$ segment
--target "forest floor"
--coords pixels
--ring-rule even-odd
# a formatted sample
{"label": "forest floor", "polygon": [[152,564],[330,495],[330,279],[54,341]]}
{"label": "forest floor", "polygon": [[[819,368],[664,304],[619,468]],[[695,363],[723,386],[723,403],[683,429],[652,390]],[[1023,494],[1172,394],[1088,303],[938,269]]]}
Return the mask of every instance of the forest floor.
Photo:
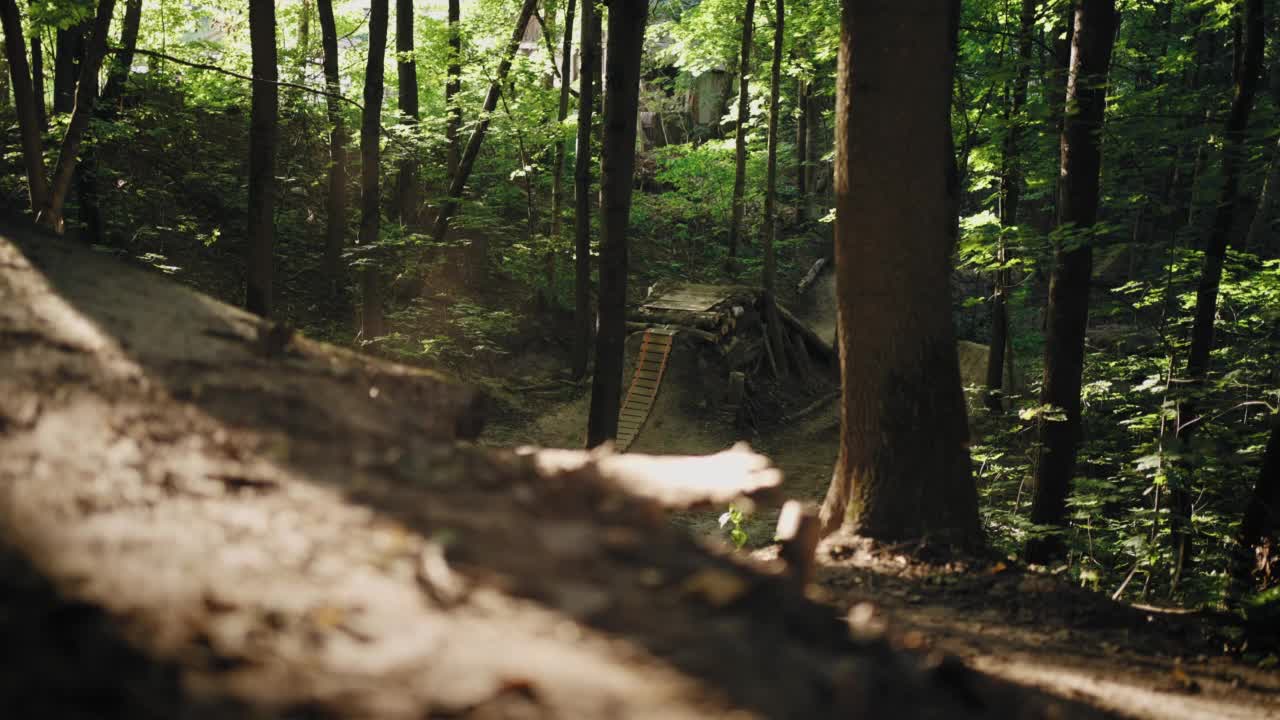
{"label": "forest floor", "polygon": [[[27,237],[16,246],[0,242],[0,551],[0,704],[19,718],[780,717],[1025,717],[1280,718],[1280,675],[1224,652],[1225,619],[1126,606],[998,558],[939,557],[930,547],[880,547],[839,535],[820,546],[817,579],[803,599],[774,573],[771,505],[760,505],[748,523],[754,552],[731,552],[717,539],[719,505],[664,520],[648,505],[619,492],[594,460],[569,474],[537,468],[527,459],[458,442],[478,433],[479,397],[428,372],[383,363],[301,338],[282,337],[244,313],[64,242]],[[546,398],[501,384],[529,384],[529,368],[556,368],[544,358],[520,356],[521,380],[498,380],[482,444],[513,445],[580,434],[581,387],[569,385]],[[836,452],[832,413],[748,438],[785,473],[784,496],[820,499]],[[715,417],[672,413],[640,438],[638,450],[707,453],[723,449],[740,434]]]}
{"label": "forest floor", "polygon": [[[1280,644],[1251,648],[1247,659],[1241,655],[1239,622],[1225,614],[1115,602],[1104,594],[1075,586],[1060,576],[993,555],[980,558],[939,556],[933,548],[916,544],[882,548],[862,539],[837,534],[819,545],[815,594],[844,613],[870,613],[885,622],[905,646],[947,652],[990,674],[1125,717],[1159,719],[1280,718],[1280,667],[1274,663]],[[667,380],[661,391],[678,397],[662,399],[634,446],[645,453],[710,454],[744,439],[784,472],[783,496],[820,503],[826,491],[838,450],[838,406],[835,402],[797,422],[743,432],[714,413],[690,412],[684,397],[704,390]],[[481,440],[501,445],[574,443],[585,426],[586,394],[565,387],[559,401],[529,399],[520,415],[492,424]],[[777,558],[777,546],[771,543],[778,505],[751,508],[741,526],[749,536],[742,552],[762,561]],[[675,514],[673,522],[715,547],[732,548],[718,519],[724,508]],[[830,334],[832,314],[820,305],[801,310],[817,332]],[[794,406],[806,405],[811,396],[791,400]]]}
{"label": "forest floor", "polygon": [[[814,594],[846,614],[868,614],[885,623],[904,646],[954,654],[976,669],[1123,717],[1158,719],[1280,718],[1280,672],[1274,664],[1244,659],[1239,652],[1239,628],[1233,619],[1215,613],[1114,602],[1104,594],[1074,586],[1061,577],[994,556],[978,558],[941,556],[932,548],[915,544],[885,547],[839,533],[820,544]],[[783,496],[821,503],[837,453],[838,425],[835,402],[827,411],[785,428],[769,429],[746,438],[784,472]],[[649,451],[696,454],[716,452],[738,439],[733,429],[711,417],[667,417],[659,428],[643,430],[639,444]],[[536,421],[492,428],[485,437],[535,444],[556,434],[556,424],[582,424],[581,402],[547,406],[552,425]],[[757,507],[743,523],[749,539],[743,553],[764,561],[777,557],[777,548],[769,543],[777,516],[777,505]],[[731,548],[717,520],[721,509],[677,514],[672,521],[715,547]],[[664,385],[664,392],[681,390]]]}

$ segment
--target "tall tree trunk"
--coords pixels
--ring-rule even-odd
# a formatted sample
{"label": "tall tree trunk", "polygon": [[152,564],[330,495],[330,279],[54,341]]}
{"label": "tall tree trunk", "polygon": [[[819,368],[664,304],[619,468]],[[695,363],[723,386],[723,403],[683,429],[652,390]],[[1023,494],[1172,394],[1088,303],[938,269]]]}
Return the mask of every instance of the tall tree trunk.
{"label": "tall tree trunk", "polygon": [[451,218],[456,211],[462,194],[490,123],[492,114],[498,102],[519,45],[538,0],[524,0],[511,38],[505,50],[487,94],[478,120],[460,159],[457,172],[452,176],[446,199],[442,202],[433,227],[432,237],[437,244],[443,242],[448,231]]}
{"label": "tall tree trunk", "polygon": [[[562,135],[564,122],[567,118],[570,93],[570,75],[572,68],[572,31],[576,6],[575,0],[568,0],[564,16],[562,49],[561,82],[556,126],[558,135]],[[563,169],[568,139],[559,137],[553,149],[550,236],[554,243],[559,237],[562,219],[563,193]],[[588,3],[593,0],[583,0]]]}
{"label": "tall tree trunk", "polygon": [[1269,544],[1272,553],[1280,552],[1280,415],[1273,417],[1270,436],[1264,452],[1263,461],[1237,534],[1231,571],[1231,594],[1236,597],[1252,586],[1251,576],[1256,564],[1257,550]]}
{"label": "tall tree trunk", "polygon": [[[1269,161],[1267,174],[1263,182],[1256,207],[1243,243],[1245,248],[1262,255],[1266,249],[1280,252],[1280,243],[1275,242],[1275,238],[1271,231],[1271,224],[1275,217],[1277,205],[1277,198],[1280,194],[1280,138],[1278,138],[1272,149]],[[1280,107],[1280,62],[1273,60],[1268,79],[1268,92],[1274,107]],[[1269,19],[1272,27],[1273,42],[1280,45],[1280,15],[1273,14]]]}
{"label": "tall tree trunk", "polygon": [[253,76],[251,114],[248,200],[248,243],[246,261],[246,309],[268,318],[273,308],[272,285],[272,260],[274,221],[274,162],[278,129],[278,84],[275,5],[272,0],[253,0],[250,5],[250,34]]}
{"label": "tall tree trunk", "polygon": [[[109,65],[106,84],[95,107],[96,118],[104,122],[112,122],[118,113],[116,105],[128,79],[135,53],[141,18],[142,0],[127,0],[119,47],[115,52]],[[98,201],[99,188],[97,178],[97,148],[93,147],[83,154],[79,171],[80,217],[86,239],[91,243],[102,244],[106,242],[104,223]]]}
{"label": "tall tree trunk", "polygon": [[1280,194],[1280,139],[1277,139],[1272,151],[1267,173],[1260,191],[1258,202],[1243,242],[1244,248],[1260,254],[1271,244],[1271,224],[1275,217],[1277,204],[1277,194]]}
{"label": "tall tree trunk", "polygon": [[763,244],[764,261],[763,274],[763,296],[765,308],[767,332],[767,341],[770,345],[779,377],[788,373],[787,352],[784,344],[780,319],[776,305],[776,256],[774,244],[777,228],[776,196],[777,192],[777,153],[780,88],[782,56],[784,40],[784,0],[774,0],[775,7],[773,48],[769,97],[769,112],[767,138],[767,160]]}
{"label": "tall tree trunk", "polygon": [[616,438],[620,401],[625,340],[628,258],[627,234],[633,187],[639,99],[640,68],[648,6],[647,0],[610,0],[608,30],[609,49],[607,59],[601,179],[603,232],[600,253],[600,325],[596,340],[596,355],[587,432],[587,447],[594,447]]}
{"label": "tall tree trunk", "polygon": [[321,30],[323,53],[323,67],[327,92],[326,105],[329,128],[329,149],[328,190],[326,203],[327,217],[326,239],[323,262],[324,273],[329,283],[331,296],[337,297],[342,286],[344,274],[341,255],[345,246],[347,203],[347,130],[340,100],[341,86],[337,37],[332,0],[318,0],[317,4]]}
{"label": "tall tree trunk", "polygon": [[44,168],[40,121],[37,108],[44,101],[35,95],[29,71],[21,16],[15,0],[0,0],[0,20],[3,24],[6,57],[8,64],[18,122],[24,164],[28,182],[29,198],[33,215],[46,205],[49,191]]}
{"label": "tall tree trunk", "polygon": [[31,43],[31,81],[33,89],[37,121],[40,132],[48,130],[48,118],[46,104],[46,95],[43,44],[40,34],[39,28],[34,28]]}
{"label": "tall tree trunk", "polygon": [[85,38],[92,26],[86,21],[70,27],[57,29],[55,36],[54,80],[52,113],[55,115],[70,113],[74,107],[76,95],[76,86],[81,74],[80,71],[85,49]]}
{"label": "tall tree trunk", "polygon": [[[412,56],[414,48],[413,0],[396,0],[396,41],[398,80],[398,97],[401,122],[411,126],[417,124],[419,117],[419,104],[416,62]],[[411,154],[401,161],[398,171],[397,206],[400,222],[407,225],[415,223],[418,215],[419,200],[416,189],[417,163]]]}
{"label": "tall tree trunk", "polygon": [[[358,243],[366,247],[378,243],[380,228],[379,186],[380,138],[380,119],[384,86],[384,66],[389,16],[389,0],[372,0],[369,24],[369,46],[364,88],[360,146],[362,191],[361,202],[361,219]],[[360,337],[367,342],[385,334],[381,272],[376,256],[368,259],[361,272],[362,300]]]}
{"label": "tall tree trunk", "polygon": [[[1238,58],[1234,62],[1234,86],[1232,103],[1225,127],[1222,166],[1223,184],[1207,241],[1198,285],[1189,353],[1186,368],[1186,378],[1195,386],[1202,385],[1207,375],[1210,355],[1214,341],[1214,325],[1223,266],[1238,202],[1241,167],[1247,160],[1244,154],[1248,120],[1254,105],[1262,63],[1265,27],[1262,0],[1244,0],[1244,42],[1236,44]],[[1171,533],[1175,548],[1174,590],[1193,550],[1190,524],[1192,519],[1192,494],[1185,481],[1175,483],[1171,494],[1175,518]],[[1187,450],[1194,427],[1195,403],[1187,402],[1179,411],[1180,423],[1177,436]],[[1181,480],[1189,479],[1190,472],[1180,472]]]}
{"label": "tall tree trunk", "polygon": [[[1087,233],[1097,220],[1101,162],[1101,136],[1106,100],[1105,85],[1113,45],[1116,16],[1114,0],[1076,0],[1071,59],[1062,137],[1057,225],[1073,230],[1073,240],[1058,245],[1050,283],[1041,403],[1065,410],[1065,421],[1039,420],[1039,438],[1031,519],[1038,525],[1064,525],[1065,505],[1074,469],[1081,426],[1080,396],[1093,250],[1087,237],[1074,235]],[[1061,554],[1061,537],[1051,536],[1030,539],[1026,551],[1028,561],[1043,564]]]}
{"label": "tall tree trunk", "polygon": [[118,52],[114,52],[113,60],[107,75],[107,81],[102,93],[103,110],[108,113],[108,117],[114,117],[114,109],[110,104],[122,96],[133,65],[139,32],[143,0],[126,0],[126,6]]}
{"label": "tall tree trunk", "polygon": [[579,101],[578,107],[574,178],[575,184],[575,297],[574,333],[571,367],[574,379],[584,378],[587,372],[593,321],[590,299],[591,293],[591,213],[592,121],[595,104],[595,72],[599,59],[599,35],[595,32],[598,27],[596,15],[595,0],[583,0],[580,33]]}
{"label": "tall tree trunk", "polygon": [[950,256],[957,238],[958,188],[950,116],[959,0],[900,0],[878,3],[844,0],[836,100],[835,229],[838,328],[842,382],[840,454],[821,514],[825,534],[847,522],[855,532],[879,539],[934,537],[965,544],[979,538],[976,490],[966,447],[968,434],[950,304]]}
{"label": "tall tree trunk", "polygon": [[809,200],[808,196],[809,188],[808,178],[809,172],[809,146],[808,141],[809,109],[809,89],[810,81],[800,77],[797,81],[797,107],[798,113],[796,129],[796,159],[797,163],[796,182],[800,218],[804,220],[808,219]]}
{"label": "tall tree trunk", "polygon": [[746,4],[742,29],[742,36],[740,56],[738,109],[735,136],[735,177],[733,190],[731,224],[729,229],[728,248],[731,272],[738,251],[744,212],[745,179],[747,150],[746,139],[750,105],[749,90],[750,60],[753,38],[755,0],[746,0]]}
{"label": "tall tree trunk", "polygon": [[310,57],[311,27],[311,0],[301,0],[299,11],[299,18],[296,73],[295,72],[296,83],[305,84],[307,77],[307,65]]}
{"label": "tall tree trunk", "polygon": [[1002,149],[1000,185],[1000,218],[1002,229],[997,252],[997,261],[1001,266],[995,272],[991,312],[991,336],[989,342],[986,382],[987,389],[985,404],[993,413],[1002,411],[1003,380],[1005,376],[1005,357],[1008,344],[1008,319],[1007,296],[1011,276],[1005,265],[1009,259],[1007,236],[1017,224],[1017,215],[1021,194],[1022,175],[1020,165],[1021,113],[1027,97],[1032,49],[1032,38],[1037,0],[1022,0],[1017,43],[1017,63],[1006,121],[1007,127]]}
{"label": "tall tree trunk", "polygon": [[74,107],[61,145],[57,162],[49,186],[49,192],[46,204],[37,217],[37,221],[42,223],[59,233],[63,231],[63,208],[77,164],[77,158],[83,138],[93,114],[98,89],[97,76],[105,55],[115,0],[100,0],[94,21],[92,33],[81,66],[81,77],[77,85]]}
{"label": "tall tree trunk", "polygon": [[457,104],[457,96],[461,89],[461,69],[460,0],[448,0],[448,63],[446,71],[445,101],[447,114],[445,127],[447,178],[446,182],[450,182],[457,175],[460,158],[458,131],[461,123],[461,109]]}

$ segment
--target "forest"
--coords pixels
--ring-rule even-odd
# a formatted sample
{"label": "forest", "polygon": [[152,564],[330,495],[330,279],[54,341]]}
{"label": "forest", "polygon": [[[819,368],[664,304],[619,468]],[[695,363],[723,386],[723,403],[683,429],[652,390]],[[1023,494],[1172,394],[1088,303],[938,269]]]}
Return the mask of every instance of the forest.
{"label": "forest", "polygon": [[19,718],[414,718],[775,717],[1280,718],[1280,3],[1275,0],[393,0],[0,0],[0,716]]}

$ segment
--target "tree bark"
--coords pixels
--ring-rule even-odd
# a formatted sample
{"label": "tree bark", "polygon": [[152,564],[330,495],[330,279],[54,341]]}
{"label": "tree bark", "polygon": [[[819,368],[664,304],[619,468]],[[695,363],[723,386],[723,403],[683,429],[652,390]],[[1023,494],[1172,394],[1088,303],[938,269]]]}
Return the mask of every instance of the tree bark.
{"label": "tree bark", "polygon": [[[384,64],[386,47],[389,9],[388,0],[372,0],[369,24],[369,46],[364,89],[360,145],[361,149],[361,218],[358,243],[365,248],[378,243],[380,230],[379,166],[380,160],[380,119],[384,86]],[[385,334],[382,293],[382,278],[376,257],[366,257],[361,272],[362,300],[360,337],[367,342]]]}
{"label": "tree bark", "polygon": [[323,54],[323,68],[327,90],[326,107],[329,126],[329,147],[328,190],[326,202],[327,217],[326,238],[323,261],[323,271],[329,283],[331,296],[337,297],[343,284],[344,272],[341,255],[345,245],[347,205],[347,131],[341,103],[337,96],[341,94],[338,45],[332,0],[318,0],[317,6],[321,30]]}
{"label": "tree bark", "polygon": [[[413,0],[396,0],[396,43],[398,78],[398,98],[401,123],[413,126],[419,121],[419,103],[416,61],[412,56],[415,47],[414,36]],[[400,222],[408,226],[417,220],[419,202],[416,183],[418,166],[411,154],[401,161],[398,172],[397,191],[397,206]]]}
{"label": "tree bark", "polygon": [[[1064,525],[1065,505],[1075,464],[1081,425],[1080,395],[1093,253],[1087,234],[1097,219],[1101,162],[1101,137],[1106,101],[1105,85],[1113,45],[1116,16],[1114,0],[1076,0],[1072,49],[1063,128],[1060,145],[1061,157],[1057,225],[1071,231],[1071,238],[1059,240],[1050,282],[1041,403],[1065,410],[1065,421],[1039,420],[1039,439],[1031,520],[1038,525]],[[1027,561],[1044,564],[1059,555],[1063,547],[1060,536],[1031,538],[1026,547]]]}
{"label": "tree bark", "polygon": [[968,434],[950,304],[950,256],[957,238],[958,185],[950,121],[959,1],[929,0],[844,1],[836,101],[835,252],[838,289],[837,307],[842,377],[840,453],[821,514],[824,534],[846,523],[858,534],[885,540],[930,537],[960,543],[976,542],[980,535],[976,492],[966,447]]}
{"label": "tree bark", "polygon": [[797,82],[797,106],[798,112],[796,132],[796,158],[797,164],[796,183],[800,215],[800,219],[807,220],[809,203],[808,193],[809,155],[808,136],[809,114],[809,81],[801,77]]}
{"label": "tree bark", "polygon": [[297,49],[297,63],[295,76],[297,84],[305,84],[307,77],[307,66],[309,58],[311,31],[311,0],[301,0],[299,11],[298,44]]}
{"label": "tree bark", "polygon": [[991,333],[987,366],[985,405],[993,412],[1001,412],[1003,408],[1002,396],[1006,348],[1008,347],[1008,319],[1007,296],[1011,273],[1003,266],[1009,261],[1007,233],[1014,231],[1021,194],[1022,174],[1020,166],[1021,113],[1027,97],[1032,49],[1032,38],[1036,9],[1036,0],[1023,0],[1020,11],[1017,45],[1017,63],[1006,121],[1007,127],[1002,149],[1000,188],[1000,219],[1002,228],[997,251],[997,261],[1001,266],[995,271],[991,311]]}
{"label": "tree bark", "polygon": [[97,76],[105,55],[115,0],[100,0],[94,20],[92,33],[81,64],[81,77],[76,89],[75,102],[50,183],[47,201],[37,217],[37,221],[44,224],[59,234],[63,232],[63,209],[75,170],[82,141],[93,113],[98,90]]}
{"label": "tree bark", "polygon": [[[566,152],[567,139],[563,138],[563,126],[568,113],[570,90],[570,74],[572,67],[572,31],[576,6],[575,0],[568,0],[564,17],[562,51],[561,83],[556,126],[557,140],[553,150],[550,236],[553,242],[559,238],[562,219],[563,193],[563,169]],[[588,3],[593,0],[583,0]]]}
{"label": "tree bark", "polygon": [[[1193,388],[1202,386],[1208,373],[1210,354],[1214,341],[1214,326],[1223,265],[1238,204],[1241,167],[1247,160],[1244,153],[1248,120],[1254,105],[1262,64],[1265,26],[1263,0],[1244,0],[1244,46],[1237,42],[1237,57],[1234,63],[1234,86],[1232,103],[1225,127],[1222,166],[1223,184],[1207,240],[1198,284],[1191,339],[1186,368],[1186,378]],[[1174,517],[1171,534],[1175,547],[1173,586],[1175,590],[1193,551],[1191,527],[1193,509],[1189,470],[1181,473],[1171,492]],[[1192,401],[1181,405],[1177,435],[1187,453],[1195,425],[1196,404]]]}
{"label": "tree bark", "polygon": [[459,201],[490,124],[492,114],[496,107],[526,27],[539,0],[524,0],[512,36],[505,50],[487,94],[479,118],[460,159],[457,172],[452,175],[447,195],[440,207],[433,227],[432,236],[435,243],[441,243],[447,235],[451,218],[457,210]]}
{"label": "tree bark", "polygon": [[1260,254],[1271,245],[1271,225],[1276,213],[1277,195],[1280,191],[1280,138],[1273,147],[1266,177],[1260,190],[1258,203],[1243,242],[1244,249]]}
{"label": "tree bark", "polygon": [[38,28],[36,28],[31,41],[31,79],[35,100],[37,122],[41,133],[48,129],[48,122],[47,109],[45,103],[45,81],[43,44]]}
{"label": "tree bark", "polygon": [[249,311],[268,318],[272,311],[272,259],[274,224],[274,160],[276,147],[278,115],[278,85],[275,4],[270,0],[253,0],[250,5],[250,30],[253,74],[250,143],[249,174],[248,243],[246,261],[246,307]]}
{"label": "tree bark", "polygon": [[107,81],[102,93],[104,109],[113,117],[113,109],[107,106],[109,101],[117,100],[122,95],[132,69],[139,32],[143,0],[126,0],[126,6],[118,52],[114,52],[114,58],[107,76]]}
{"label": "tree bark", "polygon": [[784,40],[785,6],[784,0],[774,0],[775,7],[773,48],[769,97],[770,106],[767,135],[767,158],[763,246],[764,261],[763,274],[763,295],[768,341],[773,348],[779,376],[787,375],[789,370],[782,331],[782,324],[777,316],[776,289],[776,254],[774,244],[777,228],[776,196],[777,192],[777,154],[779,107],[782,56]]}
{"label": "tree bark", "polygon": [[746,133],[749,120],[749,86],[750,64],[754,20],[755,0],[746,0],[746,4],[743,23],[740,57],[738,110],[735,134],[735,176],[732,200],[731,224],[729,229],[728,248],[731,273],[737,255],[744,212],[745,179],[747,150],[746,145]]}
{"label": "tree bark", "polygon": [[628,253],[627,234],[633,187],[639,94],[640,66],[648,7],[648,0],[612,0],[609,7],[608,34],[610,46],[607,59],[601,179],[603,229],[600,253],[600,325],[596,340],[596,357],[588,422],[587,447],[594,447],[616,438],[622,379],[627,291]]}
{"label": "tree bark", "polygon": [[448,0],[448,63],[446,71],[445,102],[447,115],[445,129],[446,147],[447,183],[451,183],[453,177],[457,175],[460,158],[458,132],[461,122],[461,109],[457,104],[456,97],[461,89],[461,71],[460,58],[461,54],[460,17],[460,0]]}
{"label": "tree bark", "polygon": [[[112,122],[116,119],[118,98],[122,95],[131,69],[136,47],[141,18],[142,0],[127,0],[120,41],[119,50],[114,53],[108,69],[106,84],[95,107],[96,117],[103,122]],[[79,185],[80,217],[84,235],[90,243],[105,244],[107,240],[101,210],[98,202],[99,192],[97,173],[97,148],[92,146],[81,160],[79,171],[80,180]]]}
{"label": "tree bark", "polygon": [[1252,587],[1251,576],[1256,564],[1256,550],[1269,542],[1273,553],[1280,549],[1280,414],[1272,419],[1272,427],[1259,472],[1237,536],[1231,572],[1231,594],[1237,596],[1247,589]]}
{"label": "tree bark", "polygon": [[575,184],[575,298],[574,333],[571,366],[573,377],[579,379],[585,377],[588,368],[590,343],[592,338],[593,315],[591,309],[591,249],[592,121],[595,103],[595,70],[599,60],[599,35],[595,32],[598,27],[594,0],[583,0],[580,33],[579,97],[577,118],[574,180]]}
{"label": "tree bark", "polygon": [[46,204],[49,191],[44,167],[41,134],[41,125],[37,107],[43,103],[42,98],[36,96],[28,66],[21,16],[15,0],[0,0],[0,20],[3,24],[6,57],[8,64],[18,122],[24,165],[27,177],[29,198],[32,212],[37,213]]}
{"label": "tree bark", "polygon": [[85,49],[85,37],[90,32],[91,24],[87,21],[71,27],[57,30],[55,36],[54,78],[52,114],[56,115],[69,113],[74,109],[77,83],[81,75],[80,71]]}

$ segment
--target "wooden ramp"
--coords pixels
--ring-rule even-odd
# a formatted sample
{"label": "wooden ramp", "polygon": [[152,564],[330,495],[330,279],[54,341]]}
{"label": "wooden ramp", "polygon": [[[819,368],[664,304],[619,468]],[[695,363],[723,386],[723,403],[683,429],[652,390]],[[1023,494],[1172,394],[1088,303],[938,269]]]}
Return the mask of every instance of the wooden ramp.
{"label": "wooden ramp", "polygon": [[672,348],[675,332],[658,328],[650,328],[645,331],[636,359],[634,372],[619,414],[618,430],[616,446],[619,451],[626,451],[635,440],[648,417],[656,398]]}

